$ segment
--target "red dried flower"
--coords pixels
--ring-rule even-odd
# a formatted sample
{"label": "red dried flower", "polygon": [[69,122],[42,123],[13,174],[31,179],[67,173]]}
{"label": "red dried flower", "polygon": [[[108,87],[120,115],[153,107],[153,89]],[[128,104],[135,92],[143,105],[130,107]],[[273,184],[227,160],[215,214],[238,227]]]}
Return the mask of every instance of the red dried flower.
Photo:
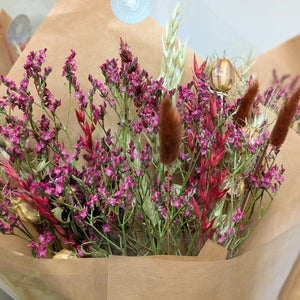
{"label": "red dried flower", "polygon": [[120,55],[122,63],[125,64],[131,62],[132,62],[134,57],[129,46],[126,42],[125,43],[121,37],[120,40]]}

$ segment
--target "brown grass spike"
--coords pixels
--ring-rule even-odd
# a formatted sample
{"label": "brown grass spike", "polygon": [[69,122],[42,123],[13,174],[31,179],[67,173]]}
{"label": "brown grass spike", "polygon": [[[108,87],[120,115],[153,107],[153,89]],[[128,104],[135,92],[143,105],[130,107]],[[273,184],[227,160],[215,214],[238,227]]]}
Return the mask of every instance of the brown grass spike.
{"label": "brown grass spike", "polygon": [[160,159],[162,163],[169,167],[177,158],[179,153],[179,149],[181,137],[181,117],[177,109],[173,106],[171,96],[166,94],[162,102],[160,114]]}
{"label": "brown grass spike", "polygon": [[249,86],[241,102],[235,115],[234,116],[234,120],[233,120],[237,127],[244,127],[246,124],[246,119],[249,120],[254,101],[259,89],[258,81],[256,80]]}
{"label": "brown grass spike", "polygon": [[276,147],[280,147],[284,142],[288,133],[289,129],[289,128],[296,113],[300,97],[300,86],[296,91],[291,97],[290,99],[283,107],[280,111],[278,115],[278,117],[269,138],[270,144]]}

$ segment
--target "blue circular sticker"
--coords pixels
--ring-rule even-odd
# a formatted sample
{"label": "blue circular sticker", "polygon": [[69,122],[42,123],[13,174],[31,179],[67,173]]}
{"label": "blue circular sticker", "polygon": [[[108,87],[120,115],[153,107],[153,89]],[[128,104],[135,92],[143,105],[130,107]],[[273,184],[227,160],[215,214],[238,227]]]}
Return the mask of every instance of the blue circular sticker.
{"label": "blue circular sticker", "polygon": [[142,21],[150,15],[152,6],[152,0],[111,0],[111,7],[113,12],[117,18],[126,23],[132,24],[137,23]]}

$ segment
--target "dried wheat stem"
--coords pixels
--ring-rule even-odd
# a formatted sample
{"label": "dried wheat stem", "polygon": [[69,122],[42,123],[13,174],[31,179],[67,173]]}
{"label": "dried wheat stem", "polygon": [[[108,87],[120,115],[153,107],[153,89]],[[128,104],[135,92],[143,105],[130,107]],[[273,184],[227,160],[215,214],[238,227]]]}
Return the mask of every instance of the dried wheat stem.
{"label": "dried wheat stem", "polygon": [[181,11],[181,7],[178,3],[175,9],[166,28],[165,39],[162,37],[163,56],[161,64],[161,71],[159,77],[164,79],[164,87],[167,89],[171,89],[176,88],[179,83],[180,83],[186,58],[187,52],[187,42],[182,44],[179,40],[178,43],[178,47],[176,47],[176,42],[177,34],[179,26],[179,22],[177,19]]}

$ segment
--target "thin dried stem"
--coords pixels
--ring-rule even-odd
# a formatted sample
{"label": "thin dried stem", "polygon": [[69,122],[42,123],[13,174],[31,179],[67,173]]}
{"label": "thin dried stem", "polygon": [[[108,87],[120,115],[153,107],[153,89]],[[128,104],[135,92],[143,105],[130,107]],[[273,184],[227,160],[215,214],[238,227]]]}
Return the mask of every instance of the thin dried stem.
{"label": "thin dried stem", "polygon": [[170,255],[170,169],[168,166],[167,177],[167,254]]}

